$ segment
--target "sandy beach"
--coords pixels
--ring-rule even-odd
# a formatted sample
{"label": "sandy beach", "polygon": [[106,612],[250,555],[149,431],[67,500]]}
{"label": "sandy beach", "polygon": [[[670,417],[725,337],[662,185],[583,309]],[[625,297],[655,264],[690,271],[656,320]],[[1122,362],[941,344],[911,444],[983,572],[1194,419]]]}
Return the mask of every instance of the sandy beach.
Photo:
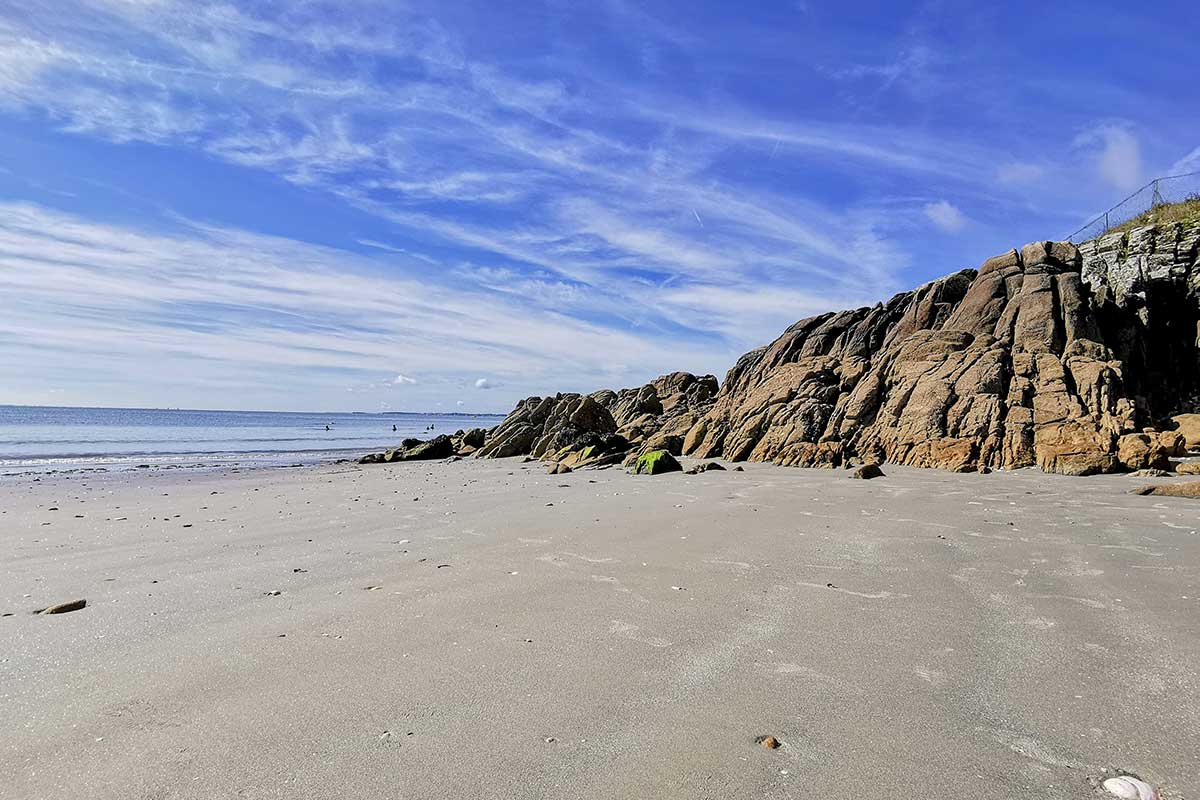
{"label": "sandy beach", "polygon": [[[1072,478],[1027,471],[981,475],[886,467],[886,478],[855,482],[845,472],[746,465],[746,471],[643,477],[610,470],[547,476],[544,466],[509,459],[201,473],[174,470],[11,478],[0,483],[0,798],[13,798],[910,798],[1094,798],[1097,782],[1117,770],[1138,773],[1169,799],[1200,796],[1200,502],[1127,494],[1146,480],[1123,476]],[[35,608],[86,597],[86,609],[57,616],[33,615]],[[765,734],[779,738],[776,751],[755,744]]]}

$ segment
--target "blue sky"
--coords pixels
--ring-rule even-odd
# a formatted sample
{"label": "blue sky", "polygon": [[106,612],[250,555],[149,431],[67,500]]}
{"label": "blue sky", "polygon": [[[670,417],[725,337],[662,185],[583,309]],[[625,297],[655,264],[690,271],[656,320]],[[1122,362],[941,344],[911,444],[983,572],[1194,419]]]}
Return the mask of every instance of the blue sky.
{"label": "blue sky", "polygon": [[1159,2],[1150,15],[1127,3],[663,2],[205,2],[194,0],[0,0],[0,403],[287,409],[503,411],[527,394],[635,385],[674,368],[722,375],[736,357],[805,315],[877,301],[1026,241],[1064,235],[1151,177],[1200,166],[1196,4]]}

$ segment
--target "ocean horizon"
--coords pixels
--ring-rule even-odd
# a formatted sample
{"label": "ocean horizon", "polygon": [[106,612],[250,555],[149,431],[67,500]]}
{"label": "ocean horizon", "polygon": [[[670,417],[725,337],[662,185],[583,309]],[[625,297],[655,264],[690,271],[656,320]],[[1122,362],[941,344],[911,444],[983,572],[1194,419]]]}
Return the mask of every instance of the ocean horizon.
{"label": "ocean horizon", "polygon": [[315,463],[393,446],[405,438],[427,438],[461,429],[493,427],[503,414],[429,413],[396,411],[350,412],[237,411],[192,409],[0,405],[0,474],[86,469],[134,469],[145,466],[197,467],[260,466]]}

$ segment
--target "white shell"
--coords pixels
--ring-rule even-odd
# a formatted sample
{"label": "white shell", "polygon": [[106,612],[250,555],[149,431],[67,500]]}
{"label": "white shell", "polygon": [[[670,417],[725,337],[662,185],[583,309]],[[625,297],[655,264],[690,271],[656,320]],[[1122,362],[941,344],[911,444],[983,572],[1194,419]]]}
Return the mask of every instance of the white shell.
{"label": "white shell", "polygon": [[1126,775],[1108,779],[1103,782],[1103,787],[1108,793],[1124,800],[1159,800],[1159,796],[1155,789],[1145,782],[1131,776]]}

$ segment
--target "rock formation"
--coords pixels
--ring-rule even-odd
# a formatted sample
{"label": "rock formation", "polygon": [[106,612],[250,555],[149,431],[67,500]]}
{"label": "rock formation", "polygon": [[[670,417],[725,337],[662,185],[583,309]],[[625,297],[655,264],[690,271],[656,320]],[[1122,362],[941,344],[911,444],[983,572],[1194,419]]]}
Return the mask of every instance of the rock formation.
{"label": "rock formation", "polygon": [[676,455],[680,454],[687,432],[707,409],[718,391],[717,379],[711,375],[697,377],[687,372],[674,372],[660,377],[641,387],[614,392],[603,390],[590,395],[609,410],[618,426],[618,432],[642,453],[663,448]]}
{"label": "rock formation", "polygon": [[382,453],[373,453],[365,455],[358,460],[360,464],[389,463],[403,461],[430,460],[474,454],[484,443],[487,435],[486,430],[481,428],[467,431],[460,430],[452,435],[441,435],[427,441],[411,438],[403,439],[399,447],[387,450]]}
{"label": "rock formation", "polygon": [[715,379],[674,372],[638,389],[527,399],[489,435],[480,455],[532,455],[556,460],[574,449],[606,443],[609,462],[623,446],[630,457],[656,449],[700,457],[808,466],[841,466],[852,459],[964,471],[1039,465],[1045,471],[1076,475],[1163,467],[1182,452],[1196,417],[1167,418],[1200,412],[1200,267],[1197,263],[1200,220],[1134,229],[1076,246],[1065,242],[1036,242],[987,260],[978,270],[963,270],[871,307],[820,315],[795,323],[772,344],[741,356],[718,390]]}
{"label": "rock formation", "polygon": [[710,405],[718,387],[716,377],[677,372],[662,376],[641,387],[617,391],[601,390],[588,395],[562,394],[547,398],[531,397],[524,400],[490,433],[478,455],[485,457],[528,455],[574,467],[615,464],[649,451],[661,449],[679,455],[687,432]]}

